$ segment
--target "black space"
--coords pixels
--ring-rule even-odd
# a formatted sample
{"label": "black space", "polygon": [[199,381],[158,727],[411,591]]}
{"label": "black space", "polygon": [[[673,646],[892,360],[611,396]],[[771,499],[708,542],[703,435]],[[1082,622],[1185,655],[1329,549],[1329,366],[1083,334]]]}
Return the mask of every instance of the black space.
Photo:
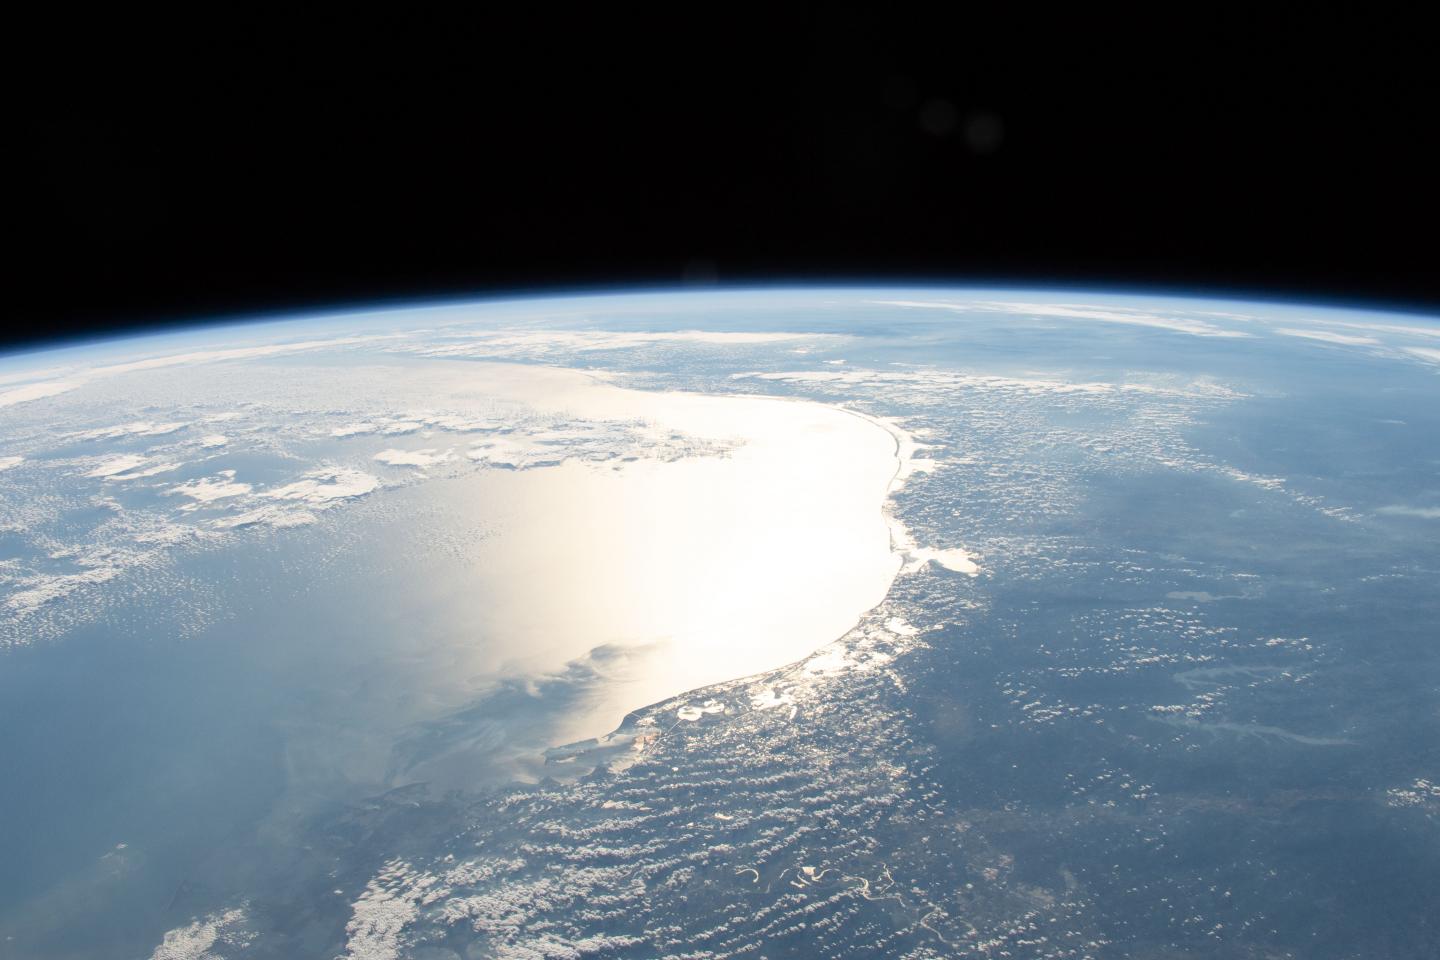
{"label": "black space", "polygon": [[561,11],[525,25],[482,18],[421,26],[381,19],[294,24],[223,15],[201,24],[115,24],[11,41],[18,51],[37,40],[10,87],[8,226],[10,345],[231,314],[452,295],[629,284],[927,280],[1138,286],[1440,308],[1435,259],[1440,159],[1435,58],[1419,26],[1312,22],[1300,7],[1259,24],[1246,15],[1160,23],[1054,22],[1037,8],[1027,23],[883,21],[816,13],[813,20],[728,22],[717,9],[617,25]]}

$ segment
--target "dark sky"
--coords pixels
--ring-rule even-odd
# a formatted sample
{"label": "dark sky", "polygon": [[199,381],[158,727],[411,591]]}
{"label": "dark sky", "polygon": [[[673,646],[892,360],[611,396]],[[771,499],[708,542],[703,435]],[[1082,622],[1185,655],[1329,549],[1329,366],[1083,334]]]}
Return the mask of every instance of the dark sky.
{"label": "dark sky", "polygon": [[1304,13],[1147,23],[1054,22],[1037,10],[1029,22],[940,24],[839,18],[741,23],[696,20],[696,10],[617,29],[597,16],[578,23],[557,8],[550,22],[274,22],[227,15],[196,24],[94,25],[47,39],[12,87],[8,215],[12,344],[230,314],[445,295],[631,283],[932,280],[1142,285],[1440,306],[1434,237],[1439,221],[1436,59],[1418,28],[1310,21]]}

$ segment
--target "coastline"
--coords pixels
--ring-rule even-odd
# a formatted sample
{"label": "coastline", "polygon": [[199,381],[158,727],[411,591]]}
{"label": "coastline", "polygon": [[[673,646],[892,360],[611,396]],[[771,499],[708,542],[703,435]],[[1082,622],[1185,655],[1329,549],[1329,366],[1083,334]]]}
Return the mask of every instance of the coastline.
{"label": "coastline", "polygon": [[[915,455],[927,447],[892,419],[875,416],[845,407],[796,397],[764,397],[776,401],[814,403],[858,419],[885,432],[893,444],[894,469],[879,507],[890,538],[890,550],[899,560],[879,602],[860,613],[847,629],[789,663],[684,690],[631,709],[608,733],[552,746],[544,751],[540,776],[567,780],[586,775],[602,766],[616,774],[639,760],[645,751],[681,723],[722,722],[750,709],[766,709],[789,705],[791,720],[797,708],[789,696],[776,695],[774,686],[768,686],[765,694],[755,697],[726,696],[785,677],[805,673],[807,666],[821,659],[837,659],[827,652],[846,643],[872,618],[877,619],[888,603],[896,582],[933,562],[948,570],[975,578],[983,569],[964,548],[921,548],[905,523],[895,513],[895,497],[914,474],[934,470],[935,462]],[[891,633],[901,646],[907,646],[918,631],[901,618],[890,616],[881,631]],[[659,718],[673,713],[668,723]]]}

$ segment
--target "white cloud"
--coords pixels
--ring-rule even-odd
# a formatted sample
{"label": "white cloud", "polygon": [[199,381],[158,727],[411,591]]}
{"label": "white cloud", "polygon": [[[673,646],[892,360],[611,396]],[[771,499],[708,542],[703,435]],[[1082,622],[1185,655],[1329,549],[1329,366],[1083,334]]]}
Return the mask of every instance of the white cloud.
{"label": "white cloud", "polygon": [[353,423],[337,427],[331,430],[331,436],[339,438],[371,433],[375,432],[378,428],[376,424],[369,422],[361,422],[359,423]]}
{"label": "white cloud", "polygon": [[571,330],[513,331],[488,331],[464,334],[465,342],[421,349],[422,354],[436,356],[486,356],[491,357],[524,356],[630,349],[661,345],[683,345],[740,346],[773,344],[803,340],[810,341],[841,340],[840,335],[788,332],[688,331],[637,331]]}
{"label": "white cloud", "polygon": [[108,582],[123,573],[123,566],[118,564],[108,564],[69,574],[42,575],[28,579],[26,588],[18,591],[6,598],[6,606],[17,615],[27,614],[50,602],[60,599],[83,587]]}
{"label": "white cloud", "polygon": [[426,467],[449,461],[453,458],[453,449],[441,451],[431,448],[417,450],[386,449],[374,455],[374,459],[391,466],[403,466]]}
{"label": "white cloud", "polygon": [[141,455],[120,455],[102,461],[85,475],[89,477],[105,478],[123,474],[141,466],[148,462],[149,458]]}
{"label": "white cloud", "polygon": [[261,495],[273,499],[297,501],[324,506],[335,502],[362,497],[374,491],[379,485],[378,478],[358,470],[347,468],[322,468],[305,473],[301,480],[265,492]]}
{"label": "white cloud", "polygon": [[50,367],[52,368],[33,369],[0,374],[0,385],[8,385],[18,383],[27,383],[41,381],[50,381],[63,376],[71,372],[71,368],[65,367]]}
{"label": "white cloud", "polygon": [[379,433],[386,435],[403,435],[417,432],[426,427],[436,428],[454,432],[476,432],[497,430],[506,425],[498,420],[446,414],[432,414],[420,412],[408,414],[394,418],[350,423],[331,429],[330,436],[340,438]]}
{"label": "white cloud", "polygon": [[1382,322],[1360,321],[1347,321],[1312,317],[1311,321],[1322,325],[1364,330],[1376,332],[1431,338],[1440,338],[1440,325],[1432,326],[1422,326]]}
{"label": "white cloud", "polygon": [[[171,548],[194,539],[197,533],[193,527],[175,523],[162,516],[121,510],[118,504],[108,499],[100,502],[113,513],[87,541],[70,545],[54,544],[48,547],[49,559],[67,562],[77,568],[75,572],[57,573],[40,570],[24,572],[8,581],[18,589],[3,600],[3,606],[14,615],[8,619],[0,615],[0,626],[11,627],[25,619],[28,628],[18,638],[19,643],[26,644],[45,634],[45,628],[28,619],[41,608],[77,593],[84,595],[105,584],[139,569],[156,569]],[[0,637],[0,646],[7,641]],[[91,605],[81,604],[81,610]]]}
{"label": "white cloud", "polygon": [[1379,508],[1376,512],[1384,515],[1413,517],[1425,519],[1440,519],[1440,507],[1415,507],[1403,505],[1390,505]]}
{"label": "white cloud", "polygon": [[1440,363],[1440,349],[1423,347],[1405,347],[1406,352],[1421,359],[1436,363]]}
{"label": "white cloud", "polygon": [[73,369],[67,373],[67,379],[41,381],[0,392],[0,408],[60,394],[80,387],[92,379],[133,372],[218,361],[266,357],[326,347],[331,347],[394,339],[405,335],[391,334],[348,337],[201,351],[155,357],[82,369]]}
{"label": "white cloud", "polygon": [[425,423],[430,426],[454,432],[472,432],[491,431],[501,429],[505,424],[498,420],[483,418],[474,418],[451,415],[434,415],[423,418]]}
{"label": "white cloud", "polygon": [[1142,311],[1092,305],[998,301],[955,302],[951,301],[876,300],[868,302],[880,305],[947,310],[960,313],[979,312],[992,312],[1086,320],[1159,328],[1196,336],[1230,338],[1247,338],[1253,335],[1246,332],[1224,329],[1206,321],[1190,318],[1159,315]]}
{"label": "white cloud", "polygon": [[80,386],[80,382],[63,380],[28,384],[11,390],[0,392],[0,408],[60,394],[74,389]]}
{"label": "white cloud", "polygon": [[168,462],[146,466],[151,459],[142,455],[127,454],[112,457],[102,461],[86,474],[87,477],[102,478],[108,481],[126,481],[139,479],[178,469],[181,464]]}
{"label": "white cloud", "polygon": [[918,388],[987,390],[1038,396],[1046,394],[1079,395],[1138,394],[1168,397],[1238,398],[1239,394],[1219,383],[1202,379],[1171,385],[1136,383],[1110,383],[1098,381],[1071,381],[1042,376],[1014,377],[969,374],[942,370],[925,370],[881,371],[855,368],[840,370],[757,372],[731,374],[731,379],[755,379],[799,383],[872,384],[877,385],[894,384]]}
{"label": "white cloud", "polygon": [[114,439],[126,436],[155,436],[173,433],[185,427],[187,423],[177,422],[155,424],[148,421],[136,421],[129,423],[70,434],[69,439],[81,440]]}
{"label": "white cloud", "polygon": [[1374,338],[1366,336],[1342,334],[1319,330],[1288,328],[1277,328],[1274,332],[1280,335],[1302,338],[1343,345],[1377,345],[1381,342]]}
{"label": "white cloud", "polygon": [[172,929],[165,934],[161,943],[152,953],[151,960],[218,960],[220,955],[212,952],[217,943],[230,946],[246,946],[253,938],[253,934],[239,929],[245,919],[244,909],[235,908],[221,913],[214,913],[183,926]]}
{"label": "white cloud", "polygon": [[347,956],[353,960],[395,960],[399,955],[399,939],[403,929],[418,916],[418,904],[428,889],[439,879],[435,876],[414,870],[408,863],[398,860],[389,861],[378,874],[368,882],[366,888],[352,906],[353,916],[347,924]]}
{"label": "white cloud", "polygon": [[178,469],[182,464],[166,462],[147,467],[143,469],[110,475],[106,477],[106,481],[127,481],[149,477]]}
{"label": "white cloud", "polygon": [[199,445],[203,448],[216,448],[227,445],[229,441],[225,435],[217,434],[211,434],[203,437],[198,441]]}
{"label": "white cloud", "polygon": [[397,335],[372,335],[314,340],[256,346],[209,350],[162,356],[92,368],[86,376],[97,377],[177,366],[238,359],[250,359],[280,355],[326,347],[349,345],[392,339]]}
{"label": "white cloud", "polygon": [[24,458],[20,456],[8,456],[4,457],[0,457],[0,472],[14,467],[23,462]]}
{"label": "white cloud", "polygon": [[220,500],[248,494],[252,488],[246,483],[234,481],[232,476],[221,476],[198,479],[172,487],[165,491],[166,495],[181,495],[199,503],[209,503]]}
{"label": "white cloud", "polygon": [[289,528],[313,524],[317,521],[313,514],[303,509],[264,506],[253,510],[227,517],[218,518],[212,522],[214,527],[221,529],[237,529],[254,526],[268,526],[276,528]]}

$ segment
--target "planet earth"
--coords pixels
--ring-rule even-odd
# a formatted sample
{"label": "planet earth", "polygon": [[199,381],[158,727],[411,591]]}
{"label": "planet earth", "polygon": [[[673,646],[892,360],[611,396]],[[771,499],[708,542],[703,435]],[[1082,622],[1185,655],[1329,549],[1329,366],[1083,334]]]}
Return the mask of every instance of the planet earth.
{"label": "planet earth", "polygon": [[1440,956],[1440,328],[1436,318],[1355,307],[1084,291],[846,287],[658,291],[462,302],[205,324],[0,356],[0,956],[22,958],[860,958],[1411,958]]}

